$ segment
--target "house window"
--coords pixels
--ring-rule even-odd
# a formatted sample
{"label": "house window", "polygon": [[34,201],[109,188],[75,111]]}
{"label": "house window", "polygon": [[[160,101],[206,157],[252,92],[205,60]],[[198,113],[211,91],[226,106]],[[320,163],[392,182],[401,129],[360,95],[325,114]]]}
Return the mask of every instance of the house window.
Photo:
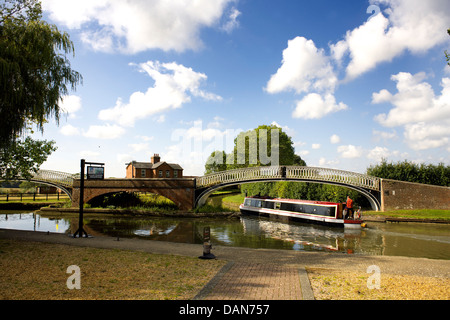
{"label": "house window", "polygon": [[141,177],[146,177],[146,169],[141,169]]}
{"label": "house window", "polygon": [[178,178],[178,170],[174,170],[173,174],[174,176],[174,178]]}
{"label": "house window", "polygon": [[166,178],[170,178],[170,171],[168,170],[166,170]]}
{"label": "house window", "polygon": [[159,170],[159,178],[162,178],[163,176],[163,171],[161,170]]}

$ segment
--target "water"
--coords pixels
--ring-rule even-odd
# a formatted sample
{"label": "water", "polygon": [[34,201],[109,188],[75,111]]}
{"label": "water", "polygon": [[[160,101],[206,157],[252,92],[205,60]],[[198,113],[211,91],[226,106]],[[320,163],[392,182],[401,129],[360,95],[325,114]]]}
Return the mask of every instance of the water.
{"label": "water", "polygon": [[[209,226],[211,230],[211,241],[213,245],[291,250],[334,252],[353,254],[421,257],[437,259],[450,259],[450,225],[444,224],[402,223],[380,223],[368,222],[368,228],[360,230],[346,230],[293,222],[288,223],[267,218],[249,217],[244,216],[239,219],[228,219],[152,218],[120,217],[90,218],[85,215],[85,228],[91,236],[133,237],[157,241],[165,241],[202,244],[203,227]],[[0,211],[0,228],[39,231],[46,232],[73,233],[78,227],[78,218],[60,219],[45,218],[36,213],[24,213]]]}

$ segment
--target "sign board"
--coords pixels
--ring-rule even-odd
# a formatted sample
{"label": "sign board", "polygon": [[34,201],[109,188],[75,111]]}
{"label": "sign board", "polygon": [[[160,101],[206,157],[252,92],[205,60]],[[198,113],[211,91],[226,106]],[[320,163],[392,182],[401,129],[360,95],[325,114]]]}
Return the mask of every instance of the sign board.
{"label": "sign board", "polygon": [[87,179],[90,180],[103,180],[104,178],[104,167],[88,166],[87,169]]}

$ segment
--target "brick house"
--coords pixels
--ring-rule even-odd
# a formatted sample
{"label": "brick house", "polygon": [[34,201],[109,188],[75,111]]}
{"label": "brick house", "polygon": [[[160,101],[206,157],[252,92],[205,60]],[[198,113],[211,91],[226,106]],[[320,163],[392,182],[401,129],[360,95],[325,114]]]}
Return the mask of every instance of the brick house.
{"label": "brick house", "polygon": [[159,154],[155,154],[151,158],[151,162],[141,162],[133,161],[127,164],[126,171],[126,179],[137,178],[183,178],[183,168],[179,165],[165,162],[161,162]]}

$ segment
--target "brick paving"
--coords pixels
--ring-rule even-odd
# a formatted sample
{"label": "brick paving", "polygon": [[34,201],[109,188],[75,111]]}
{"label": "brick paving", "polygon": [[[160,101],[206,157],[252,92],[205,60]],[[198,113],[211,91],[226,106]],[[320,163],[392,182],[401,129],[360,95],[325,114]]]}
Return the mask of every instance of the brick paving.
{"label": "brick paving", "polygon": [[247,263],[239,262],[233,264],[231,268],[220,278],[211,291],[204,299],[209,300],[302,300],[302,293],[300,285],[300,278],[298,268],[290,266],[284,266],[279,264],[271,263],[264,264],[258,263]]}

